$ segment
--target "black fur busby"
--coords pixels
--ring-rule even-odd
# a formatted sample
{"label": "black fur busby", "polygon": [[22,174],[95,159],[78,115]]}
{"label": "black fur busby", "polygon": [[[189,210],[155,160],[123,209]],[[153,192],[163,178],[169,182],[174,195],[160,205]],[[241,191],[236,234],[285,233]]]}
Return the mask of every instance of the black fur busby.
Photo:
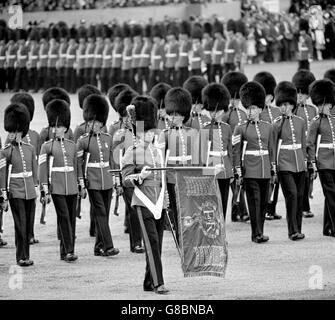
{"label": "black fur busby", "polygon": [[203,32],[209,34],[211,37],[212,35],[213,28],[211,23],[209,22],[205,22],[203,26]]}
{"label": "black fur busby", "polygon": [[69,35],[70,39],[77,39],[77,35],[78,35],[77,29],[75,27],[71,27],[69,31]]}
{"label": "black fur busby", "polygon": [[55,26],[53,26],[49,31],[49,38],[52,39],[52,38],[54,39],[58,39],[59,35],[59,29]]}
{"label": "black fur busby", "polygon": [[51,101],[55,99],[58,99],[66,101],[70,106],[70,97],[66,90],[62,89],[64,88],[56,87],[51,87],[44,92],[42,96],[42,100],[44,108],[46,108],[46,105]]}
{"label": "black fur busby", "polygon": [[119,94],[121,92],[128,89],[131,90],[131,88],[128,84],[122,83],[118,83],[109,89],[107,95],[110,103],[113,109],[117,112],[117,111],[115,108],[115,100],[116,98]]}
{"label": "black fur busby", "polygon": [[247,30],[246,25],[244,21],[240,19],[236,21],[236,33],[240,33],[244,36],[248,35],[247,34]]}
{"label": "black fur busby", "polygon": [[167,92],[172,88],[169,84],[162,82],[157,84],[151,89],[150,94],[150,96],[156,100],[158,104],[158,108],[160,109],[164,109],[165,108],[164,99],[166,95]]}
{"label": "black fur busby", "polygon": [[131,31],[130,27],[126,22],[125,24],[124,22],[122,31],[123,33],[123,38],[130,38],[131,36]]}
{"label": "black fur busby", "polygon": [[297,91],[293,83],[286,81],[282,81],[276,86],[275,91],[275,101],[277,106],[279,106],[284,103],[287,102],[295,106],[297,105]]}
{"label": "black fur busby", "polygon": [[177,38],[178,38],[179,30],[179,28],[177,24],[172,22],[167,25],[167,35],[172,35],[176,37]]}
{"label": "black fur busby", "polygon": [[29,33],[29,34],[28,38],[32,41],[38,41],[39,39],[39,34],[37,29],[36,28],[32,28]]}
{"label": "black fur busby", "polygon": [[309,31],[309,24],[308,20],[304,19],[300,19],[299,22],[299,30],[302,31],[306,31],[307,34]]}
{"label": "black fur busby", "polygon": [[155,24],[153,27],[152,32],[152,36],[155,37],[163,38],[163,32],[160,24]]}
{"label": "black fur busby", "polygon": [[272,95],[274,98],[274,91],[277,84],[275,79],[273,75],[271,73],[264,71],[265,72],[260,72],[255,75],[253,79],[253,81],[260,83],[264,88],[266,93],[266,95]]}
{"label": "black fur busby", "polygon": [[27,31],[24,29],[17,29],[17,40],[27,40]]}
{"label": "black fur busby", "polygon": [[191,35],[191,26],[189,22],[184,20],[180,23],[180,29],[179,33],[181,34],[185,34],[189,36]]}
{"label": "black fur busby", "polygon": [[313,82],[310,86],[309,90],[309,94],[314,105],[316,106],[320,106],[324,104],[331,104],[333,107],[335,104],[335,83],[328,79],[321,79],[323,80],[318,80]]}
{"label": "black fur busby", "polygon": [[137,92],[132,89],[127,89],[122,91],[121,91],[117,96],[115,100],[114,107],[115,110],[119,113],[120,117],[124,117],[128,114],[127,113],[126,109],[128,105],[130,105],[132,100],[137,96],[138,96]]}
{"label": "black fur busby", "polygon": [[80,26],[78,29],[78,38],[86,39],[87,33],[87,31],[85,27],[84,26]]}
{"label": "black fur busby", "polygon": [[230,100],[230,94],[228,90],[223,84],[216,83],[212,83],[207,85],[207,86],[203,88],[202,93],[203,108],[206,110],[211,111],[218,111],[222,110],[227,111],[228,109],[229,104]]}
{"label": "black fur busby", "polygon": [[111,38],[112,36],[112,30],[109,26],[105,24],[103,27],[103,31],[102,36],[104,39],[107,38]]}
{"label": "black fur busby", "polygon": [[146,24],[143,31],[143,37],[147,38],[151,38],[152,32],[152,25],[150,24]]}
{"label": "black fur busby", "polygon": [[58,99],[56,99],[49,102],[46,107],[46,111],[49,127],[58,127],[62,126],[66,128],[68,130],[70,126],[71,120],[71,116],[70,107],[68,103],[66,101]]}
{"label": "black fur busby", "polygon": [[213,32],[216,33],[221,33],[223,36],[223,25],[220,21],[216,20],[213,25]]}
{"label": "black fur busby", "polygon": [[173,114],[177,113],[184,117],[183,123],[186,123],[189,119],[192,106],[192,98],[189,92],[183,88],[179,87],[174,87],[167,92],[164,101],[166,113],[169,115],[173,115]]}
{"label": "black fur busby", "polygon": [[[146,96],[137,96],[131,101],[131,105],[127,106],[127,110],[128,114],[132,114],[131,119],[133,123],[137,122],[136,130],[142,127],[139,124],[139,122],[143,122],[143,127],[145,132],[149,130],[157,128],[157,102],[153,98]],[[130,110],[134,108],[136,110]]]}
{"label": "black fur busby", "polygon": [[329,71],[328,69],[324,75],[324,78],[327,79],[328,79],[334,82],[335,84],[335,69],[329,69]]}
{"label": "black fur busby", "polygon": [[200,76],[191,76],[184,82],[183,87],[186,90],[191,94],[193,104],[202,104],[202,97],[201,92],[204,87],[208,84],[208,82],[204,77]]}
{"label": "black fur busby", "polygon": [[0,27],[0,41],[3,40],[6,42],[7,42],[8,38],[8,33],[6,28]]}
{"label": "black fur busby", "polygon": [[232,71],[234,72],[229,72],[224,75],[221,81],[221,83],[225,85],[229,91],[232,99],[240,99],[239,92],[242,85],[248,82],[248,79],[244,73],[238,72]]}
{"label": "black fur busby", "polygon": [[114,25],[113,27],[113,31],[114,37],[122,38],[123,34],[122,32],[122,28],[118,25]]}
{"label": "black fur busby", "polygon": [[23,92],[19,93],[15,93],[10,99],[11,103],[20,103],[26,106],[29,112],[30,117],[30,121],[32,121],[34,114],[35,106],[33,97],[29,93]]}
{"label": "black fur busby", "polygon": [[5,109],[4,118],[4,129],[8,132],[22,132],[22,137],[26,136],[27,132],[28,133],[30,121],[30,117],[29,112],[26,106],[20,103],[12,103]]}
{"label": "black fur busby", "polygon": [[191,37],[194,39],[199,39],[201,42],[201,40],[203,36],[203,32],[202,28],[199,25],[195,24],[192,28],[192,32]]}
{"label": "black fur busby", "polygon": [[44,28],[43,28],[41,29],[40,30],[40,39],[43,39],[48,40],[48,34],[49,36],[48,29]]}
{"label": "black fur busby", "polygon": [[265,104],[266,93],[264,88],[259,82],[253,81],[252,81],[245,83],[240,89],[240,97],[242,105],[246,108],[248,108],[251,106],[256,106],[262,109],[264,108]]}
{"label": "black fur busby", "polygon": [[95,38],[95,27],[94,25],[90,25],[88,28],[87,33],[87,38]]}
{"label": "black fur busby", "polygon": [[133,24],[132,33],[131,31],[132,37],[142,37],[143,33],[143,27],[139,24],[135,24],[134,26]]}
{"label": "black fur busby", "polygon": [[95,27],[95,37],[98,38],[102,38],[103,36],[103,30],[104,32],[103,28],[104,29],[102,24],[97,24]]}
{"label": "black fur busby", "polygon": [[101,91],[95,86],[88,84],[86,84],[81,87],[80,87],[78,91],[78,96],[79,106],[82,110],[85,98],[90,95],[93,94],[101,95]]}
{"label": "black fur busby", "polygon": [[236,33],[236,23],[233,19],[229,19],[227,22],[226,29],[228,31],[234,31],[232,32]]}
{"label": "black fur busby", "polygon": [[316,80],[314,74],[308,70],[299,70],[299,71],[295,73],[292,79],[292,83],[294,84],[296,88],[298,93],[305,94],[309,94],[309,88],[310,84]]}
{"label": "black fur busby", "polygon": [[83,106],[83,115],[84,119],[86,122],[94,120],[100,122],[105,126],[107,121],[109,110],[109,106],[107,100],[101,95],[96,94],[92,94],[87,97],[84,101]]}

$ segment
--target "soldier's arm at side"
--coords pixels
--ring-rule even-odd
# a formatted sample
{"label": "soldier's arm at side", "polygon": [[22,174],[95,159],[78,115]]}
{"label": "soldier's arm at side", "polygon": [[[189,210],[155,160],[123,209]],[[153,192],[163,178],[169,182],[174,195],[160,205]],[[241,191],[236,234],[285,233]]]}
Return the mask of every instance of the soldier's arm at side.
{"label": "soldier's arm at side", "polygon": [[49,184],[48,183],[48,160],[47,162],[48,154],[48,150],[47,145],[48,144],[44,143],[41,148],[41,151],[38,160],[38,180],[40,184],[41,190],[43,190],[43,185]]}
{"label": "soldier's arm at side", "polygon": [[77,175],[78,181],[84,178],[84,172],[83,168],[84,164],[84,142],[82,138],[79,138],[79,139],[76,144],[76,150],[77,158],[76,156],[77,162]]}
{"label": "soldier's arm at side", "polygon": [[33,145],[32,148],[32,169],[34,184],[36,186],[38,186],[38,167],[36,157],[35,147]]}
{"label": "soldier's arm at side", "polygon": [[307,158],[306,143],[306,132],[307,128],[306,128],[307,126],[305,121],[303,121],[302,131],[301,135],[302,133],[302,148],[304,155],[304,160],[308,159]]}
{"label": "soldier's arm at side", "polygon": [[81,126],[79,125],[75,128],[74,133],[74,141],[76,144],[78,140],[83,133],[84,133]]}
{"label": "soldier's arm at side", "polygon": [[276,158],[277,146],[276,131],[273,125],[271,125],[270,129],[268,145],[269,155],[270,163],[272,164],[276,164]]}
{"label": "soldier's arm at side", "polygon": [[230,126],[227,126],[228,130],[226,131],[228,131],[227,142],[227,147],[228,157],[232,163],[233,154],[232,137],[232,131]]}
{"label": "soldier's arm at side", "polygon": [[1,149],[3,150],[0,150],[0,190],[6,190],[7,184],[7,159],[5,154],[5,150]]}
{"label": "soldier's arm at side", "polygon": [[239,167],[241,167],[241,161],[242,141],[242,130],[241,126],[236,126],[232,138],[232,154],[233,166],[234,168]]}
{"label": "soldier's arm at side", "polygon": [[307,145],[307,160],[310,162],[314,162],[316,159],[316,145],[317,137],[318,125],[318,121],[314,120],[312,120],[309,130],[307,138],[306,147]]}
{"label": "soldier's arm at side", "polygon": [[131,146],[125,153],[125,154],[122,161],[122,171],[123,183],[124,187],[134,187],[139,185],[139,179],[140,181],[139,175],[141,175],[134,170],[136,170],[136,166],[134,162],[134,158],[133,154],[134,150]]}

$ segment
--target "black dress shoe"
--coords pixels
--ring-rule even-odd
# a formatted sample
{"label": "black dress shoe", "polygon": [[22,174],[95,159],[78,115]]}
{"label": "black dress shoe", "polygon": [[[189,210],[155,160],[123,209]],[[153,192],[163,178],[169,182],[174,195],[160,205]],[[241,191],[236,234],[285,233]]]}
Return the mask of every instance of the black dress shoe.
{"label": "black dress shoe", "polygon": [[102,249],[98,249],[100,250],[95,250],[94,253],[95,256],[103,256],[104,252],[104,250]]}
{"label": "black dress shoe", "polygon": [[240,221],[240,216],[239,215],[235,215],[231,217],[231,221],[233,222],[237,222]]}
{"label": "black dress shoe", "polygon": [[263,240],[262,236],[255,236],[257,237],[252,237],[252,241],[256,243],[262,243],[263,241]]}
{"label": "black dress shoe", "polygon": [[67,262],[73,262],[77,260],[78,258],[78,256],[72,253],[68,253],[64,258],[64,261]]}
{"label": "black dress shoe", "polygon": [[148,292],[153,291],[154,291],[154,287],[151,283],[151,285],[143,285],[143,290]]}
{"label": "black dress shoe", "polygon": [[32,266],[34,264],[33,260],[27,259],[26,262],[28,265],[28,266]]}
{"label": "black dress shoe", "polygon": [[277,214],[278,213],[274,213],[273,216],[274,220],[279,220],[283,217],[282,216]]}
{"label": "black dress shoe", "polygon": [[31,238],[29,244],[32,245],[39,243],[39,240],[35,239],[36,238]]}
{"label": "black dress shoe", "polygon": [[310,218],[314,217],[314,214],[310,211],[303,211],[303,213],[302,213],[304,218]]}
{"label": "black dress shoe", "polygon": [[289,236],[289,239],[293,241],[301,240],[305,238],[305,235],[301,233],[297,232],[298,233],[295,233]]}
{"label": "black dress shoe", "polygon": [[28,267],[32,265],[33,265],[33,261],[28,259],[22,259],[18,261],[17,264],[18,265],[22,267]]}
{"label": "black dress shoe", "polygon": [[274,215],[270,213],[267,212],[265,215],[265,219],[268,220],[274,220]]}
{"label": "black dress shoe", "polygon": [[165,286],[163,285],[161,285],[159,286],[155,288],[154,287],[154,292],[158,294],[162,294],[164,295],[169,293],[169,290],[165,288]]}
{"label": "black dress shoe", "polygon": [[265,235],[263,235],[261,236],[262,240],[261,242],[265,242],[269,241],[269,237]]}
{"label": "black dress shoe", "polygon": [[132,252],[140,254],[145,252],[145,251],[144,247],[137,245],[139,246],[135,246],[132,251]]}
{"label": "black dress shoe", "polygon": [[324,234],[322,235],[326,236],[335,237],[335,232],[330,231],[332,230],[328,230],[322,233]]}
{"label": "black dress shoe", "polygon": [[246,222],[250,220],[250,218],[248,214],[246,212],[245,214],[241,216],[240,221],[242,222]]}
{"label": "black dress shoe", "polygon": [[6,246],[7,244],[7,242],[0,238],[0,247]]}
{"label": "black dress shoe", "polygon": [[111,249],[107,249],[105,252],[104,250],[102,255],[105,256],[113,256],[119,254],[119,249],[115,248],[109,248]]}

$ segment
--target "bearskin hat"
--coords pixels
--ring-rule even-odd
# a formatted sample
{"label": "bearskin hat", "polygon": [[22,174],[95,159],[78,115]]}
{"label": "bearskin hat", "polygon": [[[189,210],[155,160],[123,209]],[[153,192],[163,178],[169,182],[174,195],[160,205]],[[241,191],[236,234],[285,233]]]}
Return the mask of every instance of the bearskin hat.
{"label": "bearskin hat", "polygon": [[263,71],[265,72],[260,72],[255,75],[253,79],[253,81],[260,83],[263,87],[265,89],[266,95],[272,95],[274,98],[274,91],[277,84],[275,79],[273,75],[271,73],[267,72]]}
{"label": "bearskin hat", "polygon": [[97,24],[95,27],[95,37],[98,38],[98,37],[101,38],[103,37],[103,30],[104,32],[103,28],[104,29],[102,24]]}
{"label": "bearskin hat", "polygon": [[11,97],[10,102],[13,103],[20,103],[26,106],[29,112],[30,117],[30,121],[32,121],[34,114],[35,106],[33,97],[30,94],[25,92],[20,92],[22,93],[16,93]]}
{"label": "bearskin hat", "polygon": [[328,79],[321,79],[323,80],[318,80],[313,82],[310,86],[309,90],[309,94],[314,105],[317,106],[321,106],[321,105],[330,103],[331,105],[335,105],[335,83]]}
{"label": "bearskin hat", "polygon": [[78,38],[86,39],[87,33],[87,31],[85,27],[84,26],[80,26],[78,29]]}
{"label": "bearskin hat", "polygon": [[[143,122],[143,126],[145,132],[149,130],[157,128],[157,102],[152,97],[144,96],[137,96],[132,99],[131,105],[127,106],[126,110],[131,116],[132,114],[131,118],[132,122]],[[137,126],[137,128],[141,128],[141,126]]]}
{"label": "bearskin hat", "polygon": [[251,81],[246,83],[240,88],[240,97],[242,105],[246,108],[248,108],[253,105],[258,107],[262,109],[264,108],[265,104],[266,93],[264,87],[258,82],[255,81]]}
{"label": "bearskin hat", "polygon": [[302,31],[306,31],[307,34],[309,30],[309,24],[308,20],[304,19],[300,19],[299,22],[299,30]]}
{"label": "bearskin hat", "polygon": [[153,27],[152,32],[152,36],[155,37],[163,38],[163,31],[160,24],[155,24]]}
{"label": "bearskin hat", "polygon": [[102,36],[104,39],[109,38],[113,37],[112,36],[112,30],[109,26],[105,24],[104,26],[103,24],[103,29]]}
{"label": "bearskin hat", "polygon": [[49,32],[48,34],[48,30],[49,29],[44,28],[40,29],[40,39],[44,39],[47,40],[48,38]]}
{"label": "bearskin hat", "polygon": [[234,31],[232,32],[236,33],[236,23],[233,19],[229,19],[227,22],[226,29],[228,31]]}
{"label": "bearskin hat", "polygon": [[324,75],[324,78],[327,79],[329,79],[335,83],[335,69],[329,69],[329,71],[328,69]]}
{"label": "bearskin hat", "polygon": [[314,74],[308,70],[299,70],[299,71],[295,73],[292,79],[292,83],[294,84],[296,88],[298,93],[305,94],[309,94],[309,88],[310,84],[316,80]]}
{"label": "bearskin hat", "polygon": [[179,33],[179,29],[177,24],[172,22],[167,25],[167,35],[173,35],[177,38]]}
{"label": "bearskin hat", "polygon": [[8,33],[6,28],[0,27],[0,41],[3,40],[6,42],[7,42],[8,37]]}
{"label": "bearskin hat", "polygon": [[77,29],[75,27],[71,27],[69,32],[70,38],[71,39],[76,39],[78,34]]}
{"label": "bearskin hat", "polygon": [[117,112],[114,105],[115,105],[115,100],[116,98],[119,94],[121,91],[129,89],[129,90],[133,89],[127,84],[123,83],[118,83],[109,89],[107,95],[110,103],[113,109]]}
{"label": "bearskin hat", "polygon": [[151,38],[152,30],[152,25],[150,24],[146,24],[143,31],[143,37],[147,38]]}
{"label": "bearskin hat", "polygon": [[186,90],[191,94],[193,104],[201,104],[202,102],[202,97],[201,92],[204,87],[208,84],[208,82],[204,77],[200,76],[191,76],[184,82],[183,87]]}
{"label": "bearskin hat", "polygon": [[122,33],[122,28],[118,25],[114,25],[113,28],[114,37],[117,37],[122,38],[123,34]]}
{"label": "bearskin hat", "polygon": [[277,106],[279,106],[284,103],[287,102],[295,106],[297,105],[297,91],[293,83],[286,81],[282,81],[276,86],[275,91],[275,101]]}
{"label": "bearskin hat", "polygon": [[137,36],[142,37],[143,33],[143,27],[139,24],[134,24],[132,30],[131,35],[132,33],[132,37],[136,37]]}
{"label": "bearskin hat", "polygon": [[105,126],[107,121],[109,110],[109,106],[107,101],[102,95],[96,94],[92,94],[85,98],[83,105],[83,115],[84,119],[86,122],[94,120],[100,122]]}
{"label": "bearskin hat", "polygon": [[127,115],[127,111],[126,109],[128,105],[130,105],[132,100],[137,96],[138,96],[137,92],[132,89],[127,89],[122,91],[117,95],[117,96],[115,100],[114,107],[115,110],[119,113],[120,117],[124,117]]}
{"label": "bearskin hat", "polygon": [[32,28],[30,31],[28,38],[32,41],[38,41],[39,39],[39,34],[37,29],[36,28]]}
{"label": "bearskin hat", "polygon": [[17,39],[20,40],[27,40],[27,31],[24,29],[17,29]]}
{"label": "bearskin hat", "polygon": [[192,35],[191,35],[193,39],[199,39],[201,42],[201,40],[203,36],[203,31],[201,27],[202,26],[200,26],[196,24],[192,27]]}
{"label": "bearskin hat", "polygon": [[213,29],[213,28],[211,23],[209,22],[205,22],[203,26],[203,33],[206,33],[210,35],[211,37]]}
{"label": "bearskin hat", "polygon": [[127,38],[131,37],[131,31],[130,27],[126,22],[125,24],[124,22],[122,31],[123,33],[123,38]]}
{"label": "bearskin hat", "polygon": [[216,83],[212,83],[207,85],[207,86],[203,88],[202,93],[203,108],[206,110],[211,111],[218,111],[222,110],[227,111],[228,109],[229,104],[230,100],[230,94],[228,90],[223,84]]}
{"label": "bearskin hat", "polygon": [[95,86],[88,84],[86,84],[81,87],[80,87],[78,91],[78,96],[79,106],[82,110],[85,98],[90,95],[93,94],[101,95],[101,91]]}
{"label": "bearskin hat", "polygon": [[90,25],[87,31],[87,38],[95,38],[95,27],[94,25]]}
{"label": "bearskin hat", "polygon": [[29,128],[30,120],[29,112],[26,106],[20,103],[12,103],[5,109],[4,120],[4,127],[7,132],[22,132],[22,137],[26,136],[28,132]]}
{"label": "bearskin hat", "polygon": [[159,110],[160,109],[164,109],[165,108],[164,99],[166,95],[167,92],[172,88],[169,84],[162,82],[157,84],[151,89],[150,94],[150,96],[157,101]]}
{"label": "bearskin hat", "polygon": [[56,87],[51,87],[44,92],[42,96],[42,102],[45,109],[46,107],[46,105],[51,101],[55,99],[58,99],[66,101],[70,106],[70,97],[66,90],[62,89],[64,88]]}
{"label": "bearskin hat", "polygon": [[174,87],[167,92],[164,101],[166,113],[169,115],[173,115],[173,114],[177,113],[185,117],[182,123],[186,123],[189,119],[192,106],[192,98],[189,92],[183,88],[179,87]]}
{"label": "bearskin hat", "polygon": [[69,105],[66,101],[59,99],[54,99],[47,104],[46,108],[46,112],[48,120],[49,127],[63,126],[64,127],[68,130],[70,126],[71,118],[70,106]]}
{"label": "bearskin hat", "polygon": [[244,36],[246,36],[247,32],[247,30],[245,22],[242,20],[237,20],[236,23],[236,33],[240,33]]}
{"label": "bearskin hat", "polygon": [[229,72],[224,75],[221,81],[221,83],[225,85],[229,91],[232,99],[240,99],[239,92],[242,85],[248,82],[248,79],[245,74],[244,74],[240,72],[231,71],[233,72]]}
{"label": "bearskin hat", "polygon": [[216,20],[213,25],[213,32],[216,33],[221,33],[223,36],[223,25],[220,21]]}
{"label": "bearskin hat", "polygon": [[49,31],[49,38],[52,39],[52,38],[54,39],[58,39],[59,35],[59,29],[55,26],[53,26]]}
{"label": "bearskin hat", "polygon": [[179,33],[182,34],[187,34],[189,37],[191,34],[191,26],[189,22],[184,20],[180,23],[180,29]]}

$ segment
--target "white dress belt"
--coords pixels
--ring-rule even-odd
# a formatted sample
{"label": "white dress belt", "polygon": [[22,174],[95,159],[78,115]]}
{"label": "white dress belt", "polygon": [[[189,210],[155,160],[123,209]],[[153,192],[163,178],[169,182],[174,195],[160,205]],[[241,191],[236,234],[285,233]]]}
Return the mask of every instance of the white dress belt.
{"label": "white dress belt", "polygon": [[334,149],[335,149],[335,143],[320,143],[319,146],[319,148]]}
{"label": "white dress belt", "polygon": [[245,155],[249,155],[260,156],[267,155],[269,154],[268,150],[246,150],[245,153]]}
{"label": "white dress belt", "polygon": [[191,155],[187,155],[185,156],[169,156],[168,161],[182,161],[182,162],[191,160],[192,158],[192,156]]}
{"label": "white dress belt", "polygon": [[226,151],[209,151],[209,155],[215,157],[221,157],[221,156],[223,157],[228,155],[228,152]]}
{"label": "white dress belt", "polygon": [[72,166],[66,166],[62,167],[54,167],[50,170],[53,172],[70,172],[74,171],[74,167]]}
{"label": "white dress belt", "polygon": [[291,144],[289,145],[282,145],[281,144],[280,149],[285,150],[297,150],[302,148],[302,145],[300,144]]}
{"label": "white dress belt", "polygon": [[88,168],[105,168],[109,167],[109,162],[94,162],[96,163],[89,162],[87,165]]}
{"label": "white dress belt", "polygon": [[22,178],[31,177],[32,175],[32,171],[28,171],[30,172],[13,173],[11,173],[10,177],[13,178]]}

